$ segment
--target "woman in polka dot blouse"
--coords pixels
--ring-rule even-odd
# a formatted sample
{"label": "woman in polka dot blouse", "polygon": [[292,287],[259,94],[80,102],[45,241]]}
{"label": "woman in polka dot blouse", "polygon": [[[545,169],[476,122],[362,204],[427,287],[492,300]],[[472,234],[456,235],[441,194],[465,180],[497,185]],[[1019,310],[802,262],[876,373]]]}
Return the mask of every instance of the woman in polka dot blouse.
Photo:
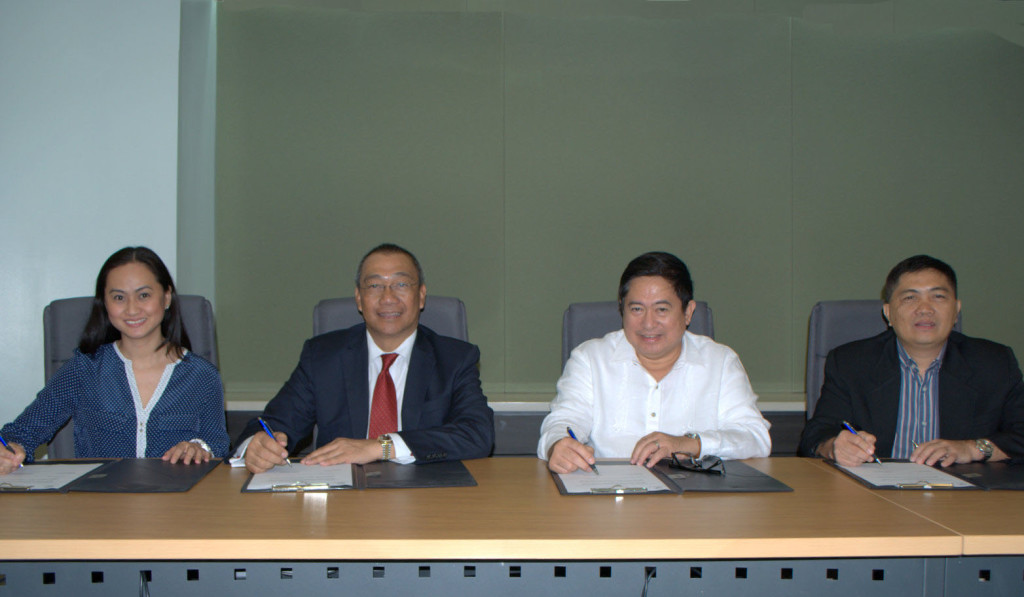
{"label": "woman in polka dot blouse", "polygon": [[161,457],[169,462],[193,463],[225,456],[229,441],[225,427],[222,384],[216,367],[191,352],[174,285],[166,266],[154,252],[144,247],[128,247],[114,253],[99,271],[92,311],[77,350],[15,421],[4,426],[0,433],[14,451],[0,449],[0,475],[12,471],[24,461],[31,461],[36,447],[49,440],[70,417],[74,419],[75,457]]}

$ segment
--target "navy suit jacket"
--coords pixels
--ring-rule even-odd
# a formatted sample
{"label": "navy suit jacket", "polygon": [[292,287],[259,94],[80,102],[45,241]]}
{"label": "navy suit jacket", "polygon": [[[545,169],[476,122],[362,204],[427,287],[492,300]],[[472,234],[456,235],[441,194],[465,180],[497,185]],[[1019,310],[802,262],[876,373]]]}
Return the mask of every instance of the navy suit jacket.
{"label": "navy suit jacket", "polygon": [[[1011,349],[1006,346],[952,332],[948,340],[939,375],[939,438],[951,440],[987,438],[1013,458],[1024,456],[1024,388],[1021,371]],[[841,432],[843,420],[876,436],[876,454],[882,457],[891,457],[897,426],[901,379],[895,332],[890,329],[877,336],[838,347],[827,356],[821,397],[801,436],[800,455],[813,456],[816,446]]]}
{"label": "navy suit jacket", "polygon": [[[402,404],[400,436],[410,448],[418,463],[487,457],[492,450],[494,433],[493,414],[482,392],[478,369],[479,351],[476,346],[453,338],[438,335],[420,324],[411,355]],[[322,334],[306,341],[298,365],[284,386],[265,408],[263,418],[273,430],[287,434],[289,453],[295,448],[295,444],[317,427],[316,448],[320,447],[339,437],[361,439],[367,438],[369,416],[368,353],[365,323],[348,329]],[[240,437],[247,438],[260,430],[259,423],[253,419]]]}

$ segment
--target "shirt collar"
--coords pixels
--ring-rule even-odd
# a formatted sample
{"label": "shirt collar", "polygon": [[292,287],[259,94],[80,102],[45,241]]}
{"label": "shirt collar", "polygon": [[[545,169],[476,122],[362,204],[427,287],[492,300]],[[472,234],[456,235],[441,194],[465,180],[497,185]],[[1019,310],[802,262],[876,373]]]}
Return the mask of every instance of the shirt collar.
{"label": "shirt collar", "polygon": [[381,355],[389,353],[396,353],[402,358],[407,360],[411,359],[411,354],[418,331],[414,330],[412,334],[394,350],[386,352],[377,346],[368,331],[366,333],[367,340],[368,354],[370,361],[379,360]]}
{"label": "shirt collar", "polygon": [[[111,342],[110,344],[113,348],[116,354],[123,363],[132,363],[132,361],[125,356],[120,350],[116,342]],[[190,352],[188,349],[183,347],[182,350],[182,357]],[[176,358],[172,363],[178,363],[182,361],[182,358]]]}
{"label": "shirt collar", "polygon": [[[682,343],[682,352],[673,365],[673,370],[683,367],[684,365],[693,366],[701,366],[702,362],[697,355],[699,351],[698,347],[694,344],[690,338],[690,333],[686,332],[683,336]],[[624,329],[619,331],[622,335],[621,340],[615,347],[612,359],[615,361],[625,361],[640,364],[634,348],[625,337]]]}
{"label": "shirt collar", "polygon": [[[898,338],[896,340],[899,361],[902,369],[912,371],[917,370],[917,364],[909,355],[904,348]],[[945,351],[948,344],[948,340],[944,344],[939,354],[929,365],[925,373],[929,371],[940,369],[943,361]]]}

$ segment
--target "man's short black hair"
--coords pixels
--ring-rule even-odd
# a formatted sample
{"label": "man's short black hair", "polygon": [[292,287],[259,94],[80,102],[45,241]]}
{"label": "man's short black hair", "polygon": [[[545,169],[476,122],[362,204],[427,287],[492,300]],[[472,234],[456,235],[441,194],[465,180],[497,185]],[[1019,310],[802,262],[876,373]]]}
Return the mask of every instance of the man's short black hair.
{"label": "man's short black hair", "polygon": [[626,267],[620,279],[618,299],[620,315],[623,311],[623,301],[629,290],[630,283],[634,278],[648,276],[659,276],[669,281],[675,292],[682,302],[682,307],[684,311],[693,297],[693,283],[688,269],[684,262],[674,255],[666,252],[647,252],[633,259]]}
{"label": "man's short black hair", "polygon": [[419,284],[425,283],[425,277],[421,266],[417,258],[409,251],[393,243],[383,243],[373,248],[363,256],[358,265],[355,275],[355,286],[360,287],[362,268],[365,262],[370,256],[378,253],[387,254],[403,254],[409,257],[413,263],[416,269]]}
{"label": "man's short black hair", "polygon": [[883,290],[883,301],[889,303],[901,277],[905,274],[930,269],[937,270],[947,278],[951,286],[954,299],[957,295],[957,279],[953,268],[946,263],[933,257],[921,254],[913,256],[903,260],[891,269],[887,277]]}

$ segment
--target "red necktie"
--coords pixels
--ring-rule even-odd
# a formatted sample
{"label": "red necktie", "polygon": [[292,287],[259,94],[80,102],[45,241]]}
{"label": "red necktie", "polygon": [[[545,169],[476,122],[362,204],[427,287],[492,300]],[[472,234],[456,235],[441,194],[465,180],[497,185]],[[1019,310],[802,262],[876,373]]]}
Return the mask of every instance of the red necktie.
{"label": "red necktie", "polygon": [[397,352],[380,355],[383,361],[383,367],[376,381],[373,393],[368,438],[376,438],[384,434],[392,433],[397,431],[397,404],[396,389],[392,378],[389,372],[390,367],[398,356]]}

